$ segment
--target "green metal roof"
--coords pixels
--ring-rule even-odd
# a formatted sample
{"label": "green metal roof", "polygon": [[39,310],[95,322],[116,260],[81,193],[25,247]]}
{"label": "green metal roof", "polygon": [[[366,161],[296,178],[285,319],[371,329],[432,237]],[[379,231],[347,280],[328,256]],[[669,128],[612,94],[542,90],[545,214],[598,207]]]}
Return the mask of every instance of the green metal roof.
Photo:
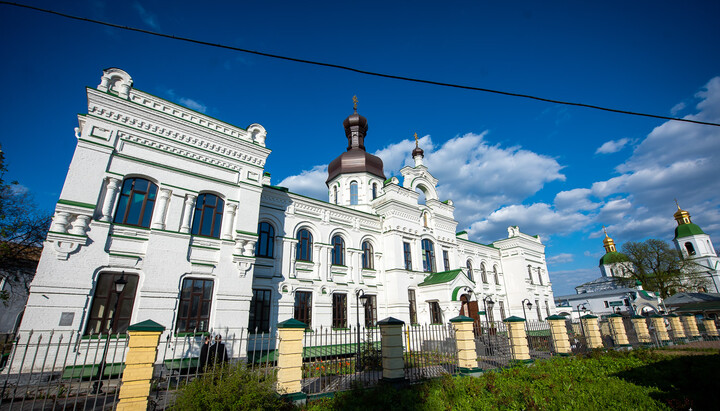
{"label": "green metal roof", "polygon": [[462,271],[460,268],[453,270],[435,273],[431,273],[426,279],[417,286],[426,286],[438,284],[445,283],[449,282],[455,279]]}
{"label": "green metal roof", "polygon": [[609,252],[602,256],[599,262],[599,266],[620,262],[624,262],[629,260],[625,254],[617,252]]}
{"label": "green metal roof", "polygon": [[676,227],[675,232],[675,239],[686,237],[699,234],[705,234],[699,226],[693,223],[687,224],[682,224]]}

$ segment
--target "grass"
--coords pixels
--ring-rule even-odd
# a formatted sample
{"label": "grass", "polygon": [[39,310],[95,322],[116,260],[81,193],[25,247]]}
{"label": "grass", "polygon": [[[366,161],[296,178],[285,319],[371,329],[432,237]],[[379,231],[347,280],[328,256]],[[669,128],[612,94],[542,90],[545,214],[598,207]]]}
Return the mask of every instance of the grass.
{"label": "grass", "polygon": [[466,377],[448,377],[426,381],[412,386],[398,388],[387,385],[368,390],[358,390],[337,394],[334,398],[320,400],[306,405],[307,410],[537,410],[686,410],[690,408],[694,410],[715,409],[720,399],[715,375],[720,367],[720,355],[717,350],[695,352],[702,355],[685,357],[669,356],[646,349],[628,352],[596,352],[584,357],[563,357],[537,362],[528,368],[524,366],[487,373],[478,378]]}

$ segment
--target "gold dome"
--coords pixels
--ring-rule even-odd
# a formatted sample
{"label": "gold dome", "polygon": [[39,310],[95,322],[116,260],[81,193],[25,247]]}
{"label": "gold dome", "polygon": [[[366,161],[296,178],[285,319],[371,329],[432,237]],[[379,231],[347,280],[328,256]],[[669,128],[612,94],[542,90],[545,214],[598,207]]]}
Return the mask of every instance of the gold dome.
{"label": "gold dome", "polygon": [[673,215],[679,226],[680,225],[685,224],[689,224],[691,223],[690,216],[689,212],[685,211],[686,210],[681,209],[676,199],[677,210]]}
{"label": "gold dome", "polygon": [[603,226],[603,232],[604,230],[605,237],[603,241],[603,245],[607,253],[614,252],[616,252],[616,247],[613,239],[608,236],[605,226]]}

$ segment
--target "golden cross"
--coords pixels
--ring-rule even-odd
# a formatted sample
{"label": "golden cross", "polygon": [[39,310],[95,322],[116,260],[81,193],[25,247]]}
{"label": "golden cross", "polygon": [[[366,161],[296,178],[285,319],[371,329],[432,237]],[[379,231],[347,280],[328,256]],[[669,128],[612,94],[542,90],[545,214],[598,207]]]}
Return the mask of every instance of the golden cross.
{"label": "golden cross", "polygon": [[356,95],[353,96],[353,101],[354,105],[353,106],[355,111],[357,110],[357,106],[358,100]]}
{"label": "golden cross", "polygon": [[607,237],[607,231],[605,226],[603,225],[602,224],[602,228],[606,237]]}
{"label": "golden cross", "polygon": [[679,204],[677,198],[674,199],[674,200],[678,209],[680,209]]}
{"label": "golden cross", "polygon": [[418,148],[418,138],[417,133],[414,133],[414,137],[416,145],[416,148]]}

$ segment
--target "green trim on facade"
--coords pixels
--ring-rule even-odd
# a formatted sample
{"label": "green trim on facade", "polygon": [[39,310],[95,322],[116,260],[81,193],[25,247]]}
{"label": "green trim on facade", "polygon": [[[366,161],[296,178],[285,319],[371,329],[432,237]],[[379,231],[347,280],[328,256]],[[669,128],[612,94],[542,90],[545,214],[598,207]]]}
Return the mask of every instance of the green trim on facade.
{"label": "green trim on facade", "polygon": [[118,176],[124,178],[124,175],[116,172],[111,172],[113,171],[106,170],[106,174],[110,174]]}
{"label": "green trim on facade", "polygon": [[468,234],[467,231],[459,231],[461,232],[457,232],[456,235],[457,236],[465,234]]}
{"label": "green trim on facade", "polygon": [[138,237],[121,235],[117,234],[111,234],[108,236],[115,238],[129,239],[136,240],[147,241],[150,239],[146,238]]}
{"label": "green trim on facade", "polygon": [[238,187],[238,184],[233,183],[200,174],[187,171],[179,168],[173,167],[168,166],[154,162],[141,159],[131,156],[123,154],[117,153],[116,152],[115,157],[144,164],[163,169],[169,170],[174,172],[183,174],[199,178],[203,180],[210,181],[226,185],[233,187]]}
{"label": "green trim on facade", "polygon": [[182,187],[169,184],[165,183],[161,183],[161,186],[166,187],[164,186],[180,189],[186,191],[195,193],[199,193],[199,191],[189,189]]}
{"label": "green trim on facade", "polygon": [[108,255],[116,257],[139,258],[138,259],[142,258],[142,256],[138,255],[127,254],[115,253],[108,253]]}
{"label": "green trim on facade", "polygon": [[190,247],[195,248],[207,249],[217,251],[221,250],[219,249],[221,248],[205,246],[197,245],[190,244]]}
{"label": "green trim on facade", "polygon": [[69,200],[59,199],[61,200],[58,200],[57,204],[61,204],[70,206],[74,206],[84,208],[91,209],[95,210],[96,206],[95,204],[81,202]]}
{"label": "green trim on facade", "polygon": [[491,244],[484,244],[469,240],[470,239],[459,238],[461,237],[456,237],[457,240],[465,241],[474,244],[479,245],[490,248],[497,249],[499,250],[500,249]]}
{"label": "green trim on facade", "polygon": [[191,262],[191,265],[206,266],[211,267],[215,267],[216,265],[217,264],[205,263]]}
{"label": "green trim on facade", "polygon": [[104,144],[94,141],[83,138],[79,138],[78,141],[90,144],[95,145],[113,150],[115,149],[115,147],[110,145]]}
{"label": "green trim on facade", "polygon": [[[133,144],[144,148],[149,149],[162,153],[178,157],[186,160],[191,161],[205,165],[234,173],[240,172],[231,168],[207,162],[207,161],[197,159],[180,154],[154,147],[150,146],[127,139],[121,137],[121,140],[129,144]],[[248,164],[239,160],[234,160],[236,161]]]}
{"label": "green trim on facade", "polygon": [[249,232],[240,230],[236,230],[236,233],[258,237],[258,234],[256,233]]}

